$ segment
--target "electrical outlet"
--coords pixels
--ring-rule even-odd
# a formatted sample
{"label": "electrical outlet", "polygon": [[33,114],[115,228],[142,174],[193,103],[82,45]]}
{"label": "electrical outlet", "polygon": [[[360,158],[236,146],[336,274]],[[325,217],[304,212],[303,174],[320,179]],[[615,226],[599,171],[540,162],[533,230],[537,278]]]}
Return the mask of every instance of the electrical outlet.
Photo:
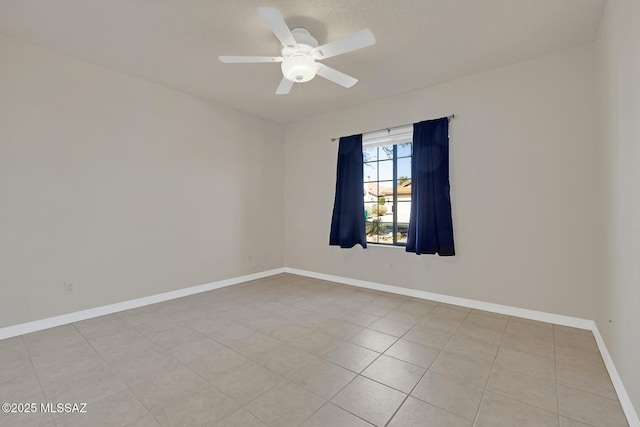
{"label": "electrical outlet", "polygon": [[251,255],[249,255],[247,259],[248,264],[252,264],[253,260]]}
{"label": "electrical outlet", "polygon": [[65,282],[65,286],[64,291],[65,291],[65,295],[71,295],[75,294],[76,290],[76,288],[74,284],[69,282]]}

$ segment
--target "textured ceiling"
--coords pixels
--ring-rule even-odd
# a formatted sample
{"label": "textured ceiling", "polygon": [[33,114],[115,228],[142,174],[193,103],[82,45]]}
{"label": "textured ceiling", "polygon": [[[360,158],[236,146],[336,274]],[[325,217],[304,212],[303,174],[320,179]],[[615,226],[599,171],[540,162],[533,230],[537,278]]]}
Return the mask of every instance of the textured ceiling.
{"label": "textured ceiling", "polygon": [[[64,54],[176,89],[281,123],[288,123],[333,110],[352,106],[593,41],[605,0],[271,0],[267,3],[251,0],[0,0],[0,34],[39,45]],[[355,52],[328,59],[323,63],[360,79],[352,89],[346,89],[318,77],[293,89],[289,95],[277,97],[274,93],[282,75],[278,64],[221,64],[217,55],[279,55],[279,43],[256,12],[257,6],[273,6],[280,10],[290,28],[305,27],[323,44],[364,28],[372,29],[378,44]]]}

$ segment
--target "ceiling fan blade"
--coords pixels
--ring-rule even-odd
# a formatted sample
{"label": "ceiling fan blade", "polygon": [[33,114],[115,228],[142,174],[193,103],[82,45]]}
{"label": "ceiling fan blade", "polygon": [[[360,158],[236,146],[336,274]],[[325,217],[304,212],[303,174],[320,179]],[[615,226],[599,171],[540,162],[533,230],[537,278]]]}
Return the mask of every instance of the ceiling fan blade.
{"label": "ceiling fan blade", "polygon": [[342,38],[317,47],[312,50],[311,53],[316,59],[324,59],[350,52],[356,50],[373,45],[376,41],[372,32],[368,29],[365,29]]}
{"label": "ceiling fan blade", "polygon": [[283,57],[254,56],[219,56],[219,60],[224,63],[251,63],[274,62],[283,62]]}
{"label": "ceiling fan blade", "polygon": [[329,80],[346,88],[350,88],[359,81],[355,78],[343,73],[332,68],[320,63],[316,63],[318,66],[317,74]]}
{"label": "ceiling fan blade", "polygon": [[289,80],[285,77],[283,77],[276,91],[276,94],[281,95],[285,95],[289,93],[292,87],[294,82],[293,82]]}
{"label": "ceiling fan blade", "polygon": [[272,31],[284,47],[289,47],[293,48],[297,47],[297,43],[294,37],[279,11],[277,9],[270,7],[257,7],[258,12],[266,22]]}

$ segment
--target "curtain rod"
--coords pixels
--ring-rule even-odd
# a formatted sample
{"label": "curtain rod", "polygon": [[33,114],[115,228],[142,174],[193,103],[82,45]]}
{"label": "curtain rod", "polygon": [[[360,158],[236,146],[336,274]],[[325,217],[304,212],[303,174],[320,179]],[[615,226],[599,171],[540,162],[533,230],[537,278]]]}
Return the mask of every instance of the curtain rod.
{"label": "curtain rod", "polygon": [[[402,128],[403,127],[409,126],[412,124],[404,124],[406,125],[401,125],[397,126],[384,128],[372,131],[366,132],[367,133],[379,132],[382,131],[387,130],[387,132],[389,132],[394,129]],[[449,121],[455,118],[455,114],[452,114],[445,117],[449,120]],[[331,141],[334,142],[340,139],[338,138],[331,138]]]}

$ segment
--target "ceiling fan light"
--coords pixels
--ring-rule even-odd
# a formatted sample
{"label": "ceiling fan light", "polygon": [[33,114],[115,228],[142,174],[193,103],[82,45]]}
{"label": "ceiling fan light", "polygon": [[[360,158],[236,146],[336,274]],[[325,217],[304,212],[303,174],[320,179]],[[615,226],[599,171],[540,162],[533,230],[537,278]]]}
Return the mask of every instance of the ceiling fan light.
{"label": "ceiling fan light", "polygon": [[283,61],[281,66],[283,74],[288,80],[300,83],[309,81],[315,77],[318,67],[313,58],[305,56],[293,56],[287,58]]}

